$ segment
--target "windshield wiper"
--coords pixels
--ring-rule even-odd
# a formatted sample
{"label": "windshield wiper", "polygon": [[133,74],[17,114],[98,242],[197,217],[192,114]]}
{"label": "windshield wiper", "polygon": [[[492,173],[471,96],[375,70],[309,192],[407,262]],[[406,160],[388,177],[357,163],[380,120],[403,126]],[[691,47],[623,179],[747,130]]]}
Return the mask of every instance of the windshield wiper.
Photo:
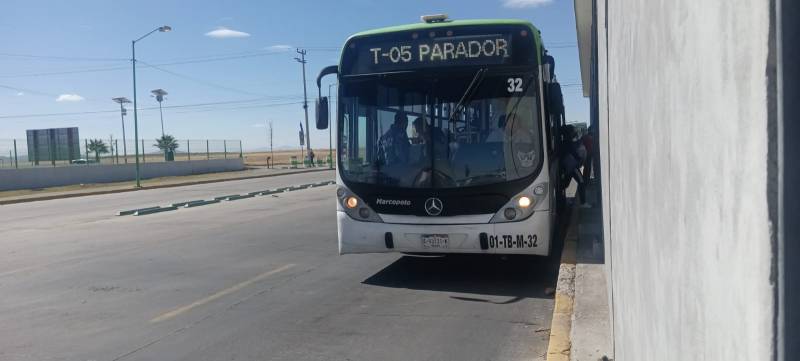
{"label": "windshield wiper", "polygon": [[460,113],[460,109],[464,107],[467,99],[471,99],[474,91],[484,78],[484,76],[488,69],[486,68],[482,68],[477,71],[472,80],[457,104],[454,108],[450,115],[448,121],[448,125],[451,124],[456,114]]}

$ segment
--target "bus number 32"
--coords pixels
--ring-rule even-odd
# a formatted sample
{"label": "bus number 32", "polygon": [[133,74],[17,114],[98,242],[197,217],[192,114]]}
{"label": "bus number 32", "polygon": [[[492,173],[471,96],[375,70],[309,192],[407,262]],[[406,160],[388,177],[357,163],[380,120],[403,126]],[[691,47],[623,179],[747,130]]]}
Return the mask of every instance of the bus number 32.
{"label": "bus number 32", "polygon": [[508,86],[507,91],[510,93],[518,92],[522,92],[523,91],[522,84],[522,78],[508,78],[507,80]]}
{"label": "bus number 32", "polygon": [[531,248],[538,247],[538,239],[537,235],[526,235],[519,234],[515,235],[489,235],[489,248]]}

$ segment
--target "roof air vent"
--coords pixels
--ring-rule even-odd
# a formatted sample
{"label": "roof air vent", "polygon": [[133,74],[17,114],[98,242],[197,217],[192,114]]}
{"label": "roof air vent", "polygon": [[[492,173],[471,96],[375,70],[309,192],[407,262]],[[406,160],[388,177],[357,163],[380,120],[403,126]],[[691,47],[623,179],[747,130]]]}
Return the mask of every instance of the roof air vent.
{"label": "roof air vent", "polygon": [[427,23],[436,23],[448,21],[448,15],[446,14],[434,14],[432,15],[424,15],[420,17],[421,21]]}

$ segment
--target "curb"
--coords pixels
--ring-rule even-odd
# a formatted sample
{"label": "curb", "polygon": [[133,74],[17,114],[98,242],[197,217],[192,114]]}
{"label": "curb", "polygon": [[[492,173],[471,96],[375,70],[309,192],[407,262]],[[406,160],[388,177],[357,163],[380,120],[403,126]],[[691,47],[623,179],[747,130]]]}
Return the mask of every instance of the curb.
{"label": "curb", "polygon": [[272,195],[285,192],[314,188],[315,186],[332,185],[336,184],[335,180],[320,182],[295,186],[278,188],[274,190],[266,190],[251,192],[244,194],[236,194],[221,196],[208,200],[196,200],[173,203],[168,206],[156,206],[130,210],[126,210],[117,212],[117,216],[121,216],[132,215],[137,216],[163,212],[163,211],[176,210],[179,208],[191,208],[211,204],[215,204],[224,201],[233,201],[241,199],[252,198],[256,196]]}
{"label": "curb", "polygon": [[571,334],[574,298],[574,289],[576,260],[578,215],[577,208],[572,208],[570,222],[567,228],[561,258],[555,296],[555,302],[550,331],[550,335],[546,357],[547,361],[569,361],[571,348]]}
{"label": "curb", "polygon": [[71,193],[37,197],[25,198],[6,200],[0,200],[0,205],[4,205],[59,199],[108,194],[130,192],[136,191],[187,186],[232,181],[274,177],[288,175],[327,171],[332,169],[326,168],[324,169],[312,169],[300,171],[261,175],[221,179],[194,181],[171,184],[148,186],[137,188],[130,188],[89,192],[79,193]]}

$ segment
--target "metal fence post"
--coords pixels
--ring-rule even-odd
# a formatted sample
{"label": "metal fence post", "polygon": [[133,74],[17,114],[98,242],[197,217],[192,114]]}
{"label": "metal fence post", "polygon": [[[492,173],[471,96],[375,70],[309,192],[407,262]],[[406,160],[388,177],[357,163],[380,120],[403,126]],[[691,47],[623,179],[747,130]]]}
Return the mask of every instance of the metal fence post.
{"label": "metal fence post", "polygon": [[146,162],[145,158],[146,159],[145,145],[145,141],[143,138],[141,141],[142,150],[141,154],[142,158],[142,163],[144,163]]}
{"label": "metal fence post", "polygon": [[227,159],[227,147],[226,140],[223,140],[224,154],[224,158]]}
{"label": "metal fence post", "polygon": [[207,155],[207,160],[210,160],[210,154],[209,141],[207,138],[207,153],[206,151]]}
{"label": "metal fence post", "polygon": [[89,163],[89,158],[88,139],[86,139],[84,140],[85,144],[85,159],[86,161],[85,163],[88,167]]}
{"label": "metal fence post", "polygon": [[189,162],[191,159],[190,144],[190,140],[187,139],[187,155]]}
{"label": "metal fence post", "polygon": [[243,158],[243,151],[242,146],[242,142],[240,139],[239,143],[240,151],[239,157],[240,159]]}
{"label": "metal fence post", "polygon": [[17,149],[17,143],[15,138],[13,142],[14,144],[14,158],[15,168],[17,169],[19,168],[18,164]]}

